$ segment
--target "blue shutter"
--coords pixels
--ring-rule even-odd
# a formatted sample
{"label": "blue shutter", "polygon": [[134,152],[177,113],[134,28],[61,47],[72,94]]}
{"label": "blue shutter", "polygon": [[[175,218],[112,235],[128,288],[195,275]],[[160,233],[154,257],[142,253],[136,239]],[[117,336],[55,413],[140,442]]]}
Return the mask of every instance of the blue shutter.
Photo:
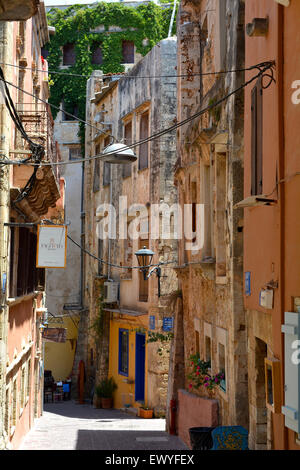
{"label": "blue shutter", "polygon": [[300,419],[299,421],[300,399],[299,395],[300,369],[299,356],[296,351],[300,350],[297,341],[300,341],[300,317],[299,313],[289,312],[285,312],[285,322],[282,326],[282,331],[284,334],[285,364],[285,404],[282,408],[282,412],[285,417],[285,426],[300,434]]}

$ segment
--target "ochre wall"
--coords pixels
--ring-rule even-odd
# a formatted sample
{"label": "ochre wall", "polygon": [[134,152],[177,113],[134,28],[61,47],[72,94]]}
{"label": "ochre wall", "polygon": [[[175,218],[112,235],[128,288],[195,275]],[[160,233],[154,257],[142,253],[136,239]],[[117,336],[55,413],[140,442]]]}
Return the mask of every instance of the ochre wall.
{"label": "ochre wall", "polygon": [[[116,383],[117,383],[118,387],[114,394],[114,408],[121,408],[125,405],[122,400],[122,394],[128,395],[130,392],[133,396],[132,407],[139,407],[139,404],[134,401],[135,391],[135,384],[129,384],[125,382],[126,379],[130,379],[134,381],[135,375],[135,350],[136,330],[145,327],[141,320],[141,316],[138,321],[135,322],[125,317],[123,321],[111,320],[110,325],[109,373],[109,377],[113,376]],[[129,331],[129,350],[128,373],[128,377],[125,376],[118,373],[119,347],[119,328],[128,329]],[[145,403],[147,403],[147,368],[146,364],[148,359],[147,354],[147,345],[146,343],[145,366]]]}
{"label": "ochre wall", "polygon": [[78,334],[78,330],[76,326],[78,323],[79,318],[73,317],[74,323],[71,318],[65,318],[63,324],[59,323],[56,324],[51,322],[48,327],[56,327],[67,328],[67,340],[65,343],[45,342],[45,370],[51,370],[55,381],[59,381],[67,379],[71,375],[73,364]]}

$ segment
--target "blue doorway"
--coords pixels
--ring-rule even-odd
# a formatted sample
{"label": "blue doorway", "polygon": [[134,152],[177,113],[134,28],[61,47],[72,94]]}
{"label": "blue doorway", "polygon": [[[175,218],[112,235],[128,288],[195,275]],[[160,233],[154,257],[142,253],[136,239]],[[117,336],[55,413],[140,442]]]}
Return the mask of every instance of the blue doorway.
{"label": "blue doorway", "polygon": [[143,402],[145,399],[145,334],[136,333],[136,340],[135,363],[135,401],[139,401]]}

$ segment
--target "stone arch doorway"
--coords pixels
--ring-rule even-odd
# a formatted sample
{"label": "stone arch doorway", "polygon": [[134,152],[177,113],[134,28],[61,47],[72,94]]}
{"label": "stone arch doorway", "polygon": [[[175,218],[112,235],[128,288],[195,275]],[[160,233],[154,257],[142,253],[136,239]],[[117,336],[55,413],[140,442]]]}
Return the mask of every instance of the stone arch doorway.
{"label": "stone arch doorway", "polygon": [[267,449],[267,409],[266,404],[265,381],[265,371],[264,360],[267,356],[267,344],[259,338],[255,338],[255,370],[254,403],[256,419],[255,425],[254,442],[254,448],[258,450]]}

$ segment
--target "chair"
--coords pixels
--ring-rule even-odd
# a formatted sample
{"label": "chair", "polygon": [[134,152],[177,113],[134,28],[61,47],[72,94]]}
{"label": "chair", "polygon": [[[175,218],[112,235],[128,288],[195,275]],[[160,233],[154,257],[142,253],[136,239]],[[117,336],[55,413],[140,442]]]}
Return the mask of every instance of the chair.
{"label": "chair", "polygon": [[213,446],[211,450],[248,450],[248,431],[241,426],[220,426],[215,428],[212,432]]}

